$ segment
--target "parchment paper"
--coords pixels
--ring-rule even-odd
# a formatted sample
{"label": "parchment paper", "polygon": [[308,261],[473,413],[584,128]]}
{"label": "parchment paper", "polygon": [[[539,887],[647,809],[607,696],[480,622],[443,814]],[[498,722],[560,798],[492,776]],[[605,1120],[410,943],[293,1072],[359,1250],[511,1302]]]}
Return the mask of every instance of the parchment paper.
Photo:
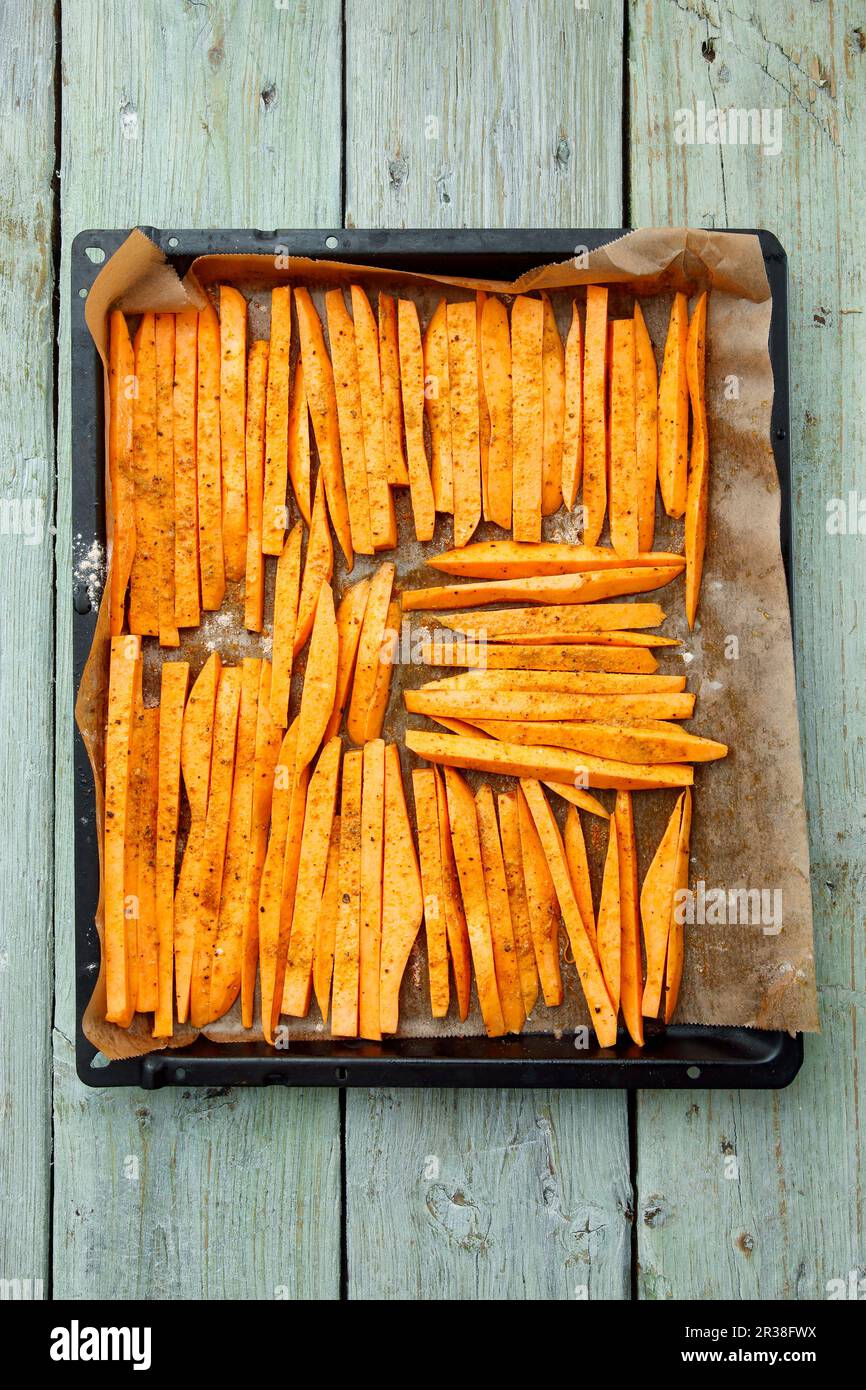
{"label": "parchment paper", "polygon": [[[356,281],[372,294],[384,287],[416,299],[423,327],[439,297],[456,298],[478,287],[507,295],[542,288],[549,290],[562,334],[567,332],[574,287],[594,282],[611,285],[610,316],[629,315],[638,292],[660,364],[673,290],[709,290],[707,378],[711,468],[709,530],[698,626],[690,635],[683,614],[683,579],[652,595],[669,615],[661,631],[682,640],[679,648],[659,649],[661,671],[686,673],[697,700],[696,717],[685,726],[729,744],[727,760],[696,766],[690,874],[699,919],[686,927],[685,970],[677,1017],[681,1022],[817,1031],[808,855],[788,601],[779,544],[779,488],[769,437],[772,376],[767,346],[771,301],[758,240],[754,236],[679,229],[648,229],[629,234],[576,262],[541,266],[512,283],[416,275],[388,269],[272,255],[210,256],[197,260],[182,283],[151,241],[135,231],[104,267],[89,293],[85,317],[104,364],[107,360],[107,311],[116,304],[132,316],[146,309],[179,310],[216,294],[217,285],[231,280],[249,299],[249,339],[268,336],[270,287],[298,280],[312,287],[320,310],[325,287]],[[193,678],[215,646],[229,664],[247,655],[270,656],[274,561],[269,560],[264,633],[248,634],[242,624],[242,585],[230,586],[222,612],[205,615],[201,629],[182,635],[181,649],[159,650],[154,638],[143,641],[145,701],[157,704],[159,668],[164,659],[189,659]],[[108,669],[108,611],[104,595],[93,645],[81,682],[75,714],[94,769],[100,825],[103,817],[104,735]],[[476,1003],[466,1021],[430,1019],[423,928],[403,980],[399,1032],[417,1036],[483,1033]],[[452,545],[452,518],[440,516],[432,543],[415,542],[408,491],[398,490],[397,588],[450,581],[425,566],[425,556]],[[85,1034],[109,1057],[132,1055],[165,1045],[149,1037],[150,1017],[137,1017],[129,1031],[104,1022],[105,985],[101,971],[84,1019]],[[562,945],[565,1003],[559,1010],[537,1005],[526,1030],[567,1034],[588,1019],[563,931]],[[633,796],[641,879],[654,853],[675,799],[674,793],[646,792]],[[401,691],[445,672],[408,664],[396,666],[384,736],[401,742],[406,726],[432,727],[427,720],[405,714]],[[728,906],[719,922],[702,906],[700,885],[730,894],[741,888],[765,893],[763,922]],[[606,822],[583,815],[596,903],[607,838]],[[204,1032],[215,1041],[252,1040],[261,1034],[241,1029],[238,1006]],[[655,549],[682,550],[682,528],[657,507]],[[579,540],[572,518],[562,511],[544,522],[545,539]],[[327,1034],[313,1002],[308,1019],[289,1022],[289,1038]],[[347,577],[336,545],[335,591],[338,598]],[[170,1045],[183,1046],[195,1036],[194,1029],[178,1027]],[[380,562],[358,556],[352,582]],[[110,486],[106,476],[110,565],[112,522]],[[481,525],[476,538],[501,536],[497,528]],[[414,758],[401,749],[406,785]],[[295,674],[294,710],[304,665]],[[413,615],[413,632],[425,623],[424,615]],[[597,796],[611,809],[613,792]],[[102,939],[101,895],[96,924]]]}

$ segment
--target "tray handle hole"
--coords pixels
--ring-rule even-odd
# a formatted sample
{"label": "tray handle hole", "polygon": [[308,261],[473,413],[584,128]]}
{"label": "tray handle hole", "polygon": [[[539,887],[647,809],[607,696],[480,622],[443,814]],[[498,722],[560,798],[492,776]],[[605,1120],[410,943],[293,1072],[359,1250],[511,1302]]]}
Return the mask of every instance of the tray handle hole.
{"label": "tray handle hole", "polygon": [[173,249],[179,245],[179,241],[176,236],[168,237],[168,246]]}
{"label": "tray handle hole", "polygon": [[338,239],[334,236],[330,236],[325,239],[325,247],[332,250],[337,248],[339,244]]}
{"label": "tray handle hole", "polygon": [[336,1069],[336,1076],[338,1081],[343,1082],[347,1080],[347,1069],[344,1067],[340,1067]]}
{"label": "tray handle hole", "polygon": [[108,1067],[110,1064],[110,1059],[104,1054],[98,1051],[91,1060],[90,1065],[91,1069],[102,1069]]}
{"label": "tray handle hole", "polygon": [[98,265],[103,263],[105,259],[105,252],[100,246],[89,246],[85,248],[85,254],[91,262]]}
{"label": "tray handle hole", "polygon": [[696,1066],[692,1066],[687,1069],[687,1077],[692,1080],[696,1080],[700,1078],[701,1074],[701,1069]]}

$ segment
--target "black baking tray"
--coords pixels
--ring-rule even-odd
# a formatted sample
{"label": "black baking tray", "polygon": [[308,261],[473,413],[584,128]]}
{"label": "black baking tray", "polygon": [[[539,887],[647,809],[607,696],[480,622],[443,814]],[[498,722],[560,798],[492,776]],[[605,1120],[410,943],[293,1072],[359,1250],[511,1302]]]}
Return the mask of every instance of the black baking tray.
{"label": "black baking tray", "polygon": [[[358,1040],[298,1040],[280,1052],[263,1043],[217,1045],[200,1038],[188,1047],[108,1062],[84,1036],[81,1023],[99,964],[99,943],[94,921],[99,889],[99,864],[93,779],[83,740],[75,731],[75,803],[76,1059],[79,1078],[88,1085],[138,1087],[256,1085],[370,1086],[778,1088],[790,1084],[803,1062],[803,1036],[741,1028],[648,1025],[646,1047],[638,1049],[622,1030],[616,1048],[576,1050],[574,1037],[527,1033],[511,1038],[396,1038],[377,1043]],[[214,253],[286,254],[333,259],[405,270],[510,280],[544,262],[569,259],[578,248],[594,249],[623,235],[626,229],[534,230],[163,230],[143,225],[140,229],[159,246],[182,276],[196,256]],[[88,230],[74,238],[71,261],[72,438],[72,526],[78,544],[105,543],[104,480],[104,411],[102,366],[84,319],[85,297],[102,264],[124,242],[129,230]],[[793,616],[794,600],[791,561],[791,482],[788,357],[787,256],[773,234],[758,230],[773,300],[769,344],[775,387],[770,429],[781,489],[781,546]],[[73,595],[73,660],[76,691],[92,642],[97,615],[85,588],[77,586]]]}

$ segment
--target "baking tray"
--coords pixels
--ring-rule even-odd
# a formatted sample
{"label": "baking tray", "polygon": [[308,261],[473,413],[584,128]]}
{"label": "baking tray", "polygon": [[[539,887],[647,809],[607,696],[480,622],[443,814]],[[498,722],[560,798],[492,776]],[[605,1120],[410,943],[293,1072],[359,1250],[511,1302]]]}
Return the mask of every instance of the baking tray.
{"label": "baking tray", "polygon": [[[75,730],[75,806],[76,1060],[79,1079],[92,1086],[225,1086],[232,1085],[555,1087],[582,1088],[781,1088],[791,1083],[803,1063],[803,1035],[739,1028],[648,1025],[646,1047],[638,1049],[622,1029],[616,1048],[575,1050],[574,1036],[528,1033],[503,1039],[453,1037],[388,1039],[378,1043],[357,1040],[303,1039],[278,1052],[262,1042],[214,1044],[201,1037],[188,1046],[108,1062],[83,1034],[82,1020],[99,964],[99,941],[94,922],[100,884],[94,782],[83,740]],[[626,229],[488,230],[163,230],[142,225],[139,229],[158,245],[182,276],[196,257],[212,253],[283,254],[332,259],[404,270],[509,280],[542,263],[569,259],[578,245],[592,250],[625,234]],[[104,410],[102,366],[84,319],[84,301],[102,263],[120,247],[129,230],[87,230],[75,237],[71,254],[72,524],[77,547],[105,541],[104,480]],[[774,377],[771,435],[781,490],[781,546],[794,622],[794,600],[791,561],[791,481],[788,362],[787,256],[771,232],[758,231],[772,296],[769,348]],[[73,665],[76,692],[93,639],[97,614],[85,586],[73,585]]]}

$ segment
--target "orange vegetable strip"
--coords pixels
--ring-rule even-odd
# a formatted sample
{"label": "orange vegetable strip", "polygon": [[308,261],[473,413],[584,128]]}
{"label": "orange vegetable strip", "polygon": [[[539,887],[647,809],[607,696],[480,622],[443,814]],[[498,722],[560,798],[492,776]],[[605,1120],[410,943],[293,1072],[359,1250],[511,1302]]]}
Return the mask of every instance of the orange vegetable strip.
{"label": "orange vegetable strip", "polygon": [[134,459],[134,421],[135,359],[125,318],[121,311],[113,310],[110,315],[109,344],[109,421],[108,444],[114,531],[113,529],[110,583],[110,631],[112,636],[121,634],[124,624],[126,595],[136,545]]}
{"label": "orange vegetable strip", "polygon": [[482,867],[487,897],[498,994],[507,1031],[519,1033],[526,1022],[514,930],[511,918],[510,902],[498,822],[491,787],[485,783],[477,791],[475,799]]}
{"label": "orange vegetable strip", "polygon": [[430,474],[435,510],[448,513],[454,512],[451,408],[446,301],[440,298],[427,327],[423,342],[424,407],[430,431],[431,447]]}
{"label": "orange vegetable strip", "polygon": [[386,624],[383,634],[373,692],[367,714],[365,733],[367,741],[380,737],[389,701],[393,670],[399,654],[401,618],[399,600],[394,599],[389,606]]}
{"label": "orange vegetable strip", "polygon": [[[291,317],[291,286],[277,286],[272,289],[265,427],[265,455],[262,503],[262,550],[264,554],[277,555],[281,553],[288,522],[287,499],[287,464],[290,429],[289,405],[290,387]],[[294,413],[298,393],[297,372],[291,406]]]}
{"label": "orange vegetable strip", "polygon": [[[596,634],[594,644],[560,645],[531,645],[487,643],[482,647],[458,635],[440,631],[434,636],[453,640],[427,640],[422,647],[423,660],[429,665],[469,667],[482,663],[487,671],[517,669],[551,672],[566,671],[607,671],[623,673],[654,673],[659,663],[649,650],[618,649],[610,645],[602,645]],[[620,637],[624,634],[608,634]]]}
{"label": "orange vegetable strip", "polygon": [[170,1037],[173,1031],[174,886],[180,791],[181,736],[189,675],[189,663],[167,661],[161,667],[161,691],[159,712],[158,799],[156,845],[156,908],[158,981],[153,1033],[154,1037]]}
{"label": "orange vegetable strip", "polygon": [[[621,567],[622,560],[613,549],[607,546],[584,546],[559,542],[523,543],[510,540],[474,542],[468,546],[427,557],[427,564],[446,573],[478,580],[529,578],[601,571]],[[685,556],[672,552],[649,552],[641,552],[629,562],[635,566],[685,567]]]}
{"label": "orange vegetable strip", "polygon": [[129,986],[129,996],[132,1014],[137,1010],[138,988],[138,928],[140,911],[139,890],[139,861],[141,854],[141,830],[145,780],[147,771],[143,756],[144,732],[144,708],[141,690],[141,668],[139,667],[131,728],[124,866],[124,909]]}
{"label": "orange vegetable strip", "polygon": [[448,946],[450,952],[460,1020],[465,1021],[469,1012],[471,988],[471,950],[466,918],[463,906],[454,854],[446,789],[441,773],[434,767],[438,814],[442,871],[443,899]]}
{"label": "orange vegetable strip", "polygon": [[458,690],[462,689],[513,690],[520,689],[581,694],[653,693],[680,693],[686,690],[687,677],[677,675],[657,675],[599,672],[586,673],[569,671],[480,669],[466,671],[437,680],[424,682],[420,690]]}
{"label": "orange vegetable strip", "polygon": [[156,381],[156,471],[155,475],[158,516],[158,541],[157,552],[159,583],[158,606],[159,640],[161,646],[179,646],[179,635],[175,619],[175,530],[173,389],[175,372],[175,315],[171,313],[157,313],[155,317]]}
{"label": "orange vegetable strip", "polygon": [[423,413],[425,394],[424,365],[417,311],[414,301],[399,299],[398,304],[398,327],[402,401],[409,482],[416,538],[423,542],[432,538],[435,522],[434,497],[427,460],[423,428]]}
{"label": "orange vegetable strip", "polygon": [[234,287],[223,285],[220,289],[220,416],[222,479],[222,523],[226,578],[235,581],[243,579],[246,556],[247,511],[244,448],[246,370],[247,305],[244,296]]}
{"label": "orange vegetable strip", "polygon": [[613,331],[610,417],[610,519],[611,541],[616,552],[626,558],[636,557],[639,552],[638,532],[640,500],[635,443],[635,367],[634,328],[632,320],[614,320]]}
{"label": "orange vegetable strip", "polygon": [[362,754],[357,750],[346,752],[343,763],[340,828],[339,875],[339,909],[336,932],[333,977],[331,1022],[331,1036],[358,1036],[361,867]]}
{"label": "orange vegetable strip", "polygon": [[602,531],[607,504],[607,466],[608,450],[605,402],[607,370],[607,312],[608,290],[603,286],[589,285],[587,289],[583,381],[583,491],[584,525],[583,540],[586,545],[595,545]]}
{"label": "orange vegetable strip", "polygon": [[622,927],[621,923],[619,845],[615,818],[610,818],[609,835],[597,921],[597,944],[599,961],[613,1009],[618,1013],[620,1003],[622,968],[621,964],[622,942]]}
{"label": "orange vegetable strip", "polygon": [[319,593],[323,582],[330,582],[333,572],[334,552],[328,520],[323,481],[320,473],[317,482],[311,522],[307,545],[294,637],[294,654],[298,654],[306,642],[312,630]]}
{"label": "orange vegetable strip", "polygon": [[299,715],[299,724],[295,766],[300,770],[312,762],[319,749],[333,708],[336,690],[339,641],[332,592],[329,585],[323,582],[319,596],[306,666]]}
{"label": "orange vegetable strip", "polygon": [[381,1038],[380,1015],[380,984],[384,816],[385,746],[381,738],[365,744],[363,751],[363,785],[361,815],[360,945],[359,958],[359,1036],[373,1040]]}
{"label": "orange vegetable strip", "polygon": [[522,861],[528,912],[536,965],[545,1002],[550,1008],[562,1004],[563,996],[559,947],[559,927],[560,917],[556,891],[536,824],[525,795],[523,780],[517,794],[518,818]]}
{"label": "orange vegetable strip", "polygon": [[484,394],[489,417],[490,434],[487,464],[487,499],[485,514],[493,522],[506,529],[511,528],[512,488],[512,405],[511,346],[507,309],[497,297],[486,297],[483,307],[480,328],[480,348]]}
{"label": "orange vegetable strip", "polygon": [[401,981],[424,914],[424,903],[421,875],[405,798],[399,751],[396,744],[388,744],[385,750],[384,838],[382,890],[382,913],[379,1002],[380,1028],[383,1033],[396,1033],[398,1025]]}
{"label": "orange vegetable strip", "polygon": [[588,938],[596,956],[598,951],[597,942],[597,932],[585,840],[578,811],[575,806],[570,805],[566,815],[564,842],[564,848],[575,897]]}
{"label": "orange vegetable strip", "polygon": [[158,934],[156,892],[156,872],[159,769],[159,707],[148,707],[143,710],[142,737],[140,747],[142,763],[140,816],[139,820],[137,953],[136,1008],[137,1012],[154,1012],[157,1006],[158,994]]}
{"label": "orange vegetable strip", "polygon": [[208,304],[199,314],[198,325],[197,431],[196,444],[198,509],[197,513],[202,609],[217,610],[221,606],[225,591],[225,572],[222,531],[220,413],[220,324],[212,305]]}
{"label": "orange vegetable strip", "polygon": [[209,1012],[211,1019],[219,1018],[231,1008],[240,992],[251,839],[258,707],[262,662],[255,658],[245,658],[242,663],[235,763],[228,826],[211,983]]}
{"label": "orange vegetable strip", "polygon": [[572,301],[572,318],[565,348],[565,391],[562,472],[562,496],[565,507],[569,511],[574,508],[581,479],[583,459],[583,342],[577,300]]}
{"label": "orange vegetable strip", "polygon": [[346,724],[348,735],[354,743],[361,745],[367,741],[367,723],[374,700],[378,678],[383,638],[387,622],[396,567],[390,562],[383,562],[371,581],[359,642],[352,692]]}
{"label": "orange vegetable strip", "polygon": [[347,499],[352,543],[355,553],[372,554],[374,549],[371,529],[366,460],[355,329],[347,309],[341,287],[326,292],[325,298],[340,438],[340,446]]}
{"label": "orange vegetable strip", "polygon": [[686,294],[676,293],[672,307],[659,384],[658,405],[658,477],[663,502],[668,515],[679,518],[686,508],[689,401],[686,365],[688,325],[688,308]]}
{"label": "orange vegetable strip", "polygon": [[317,930],[324,889],[339,778],[341,747],[340,738],[333,738],[323,750],[310,780],[305,809],[282,997],[282,1012],[290,1016],[305,1017],[309,1011]]}
{"label": "orange vegetable strip", "polygon": [[515,608],[504,610],[488,610],[480,614],[438,613],[437,620],[444,626],[461,631],[484,631],[490,637],[501,640],[510,635],[518,634],[518,641],[530,635],[535,643],[543,636],[553,636],[556,640],[559,629],[569,633],[636,629],[661,625],[665,617],[663,610],[656,603],[598,603],[591,608],[579,605],[548,605],[537,608]]}
{"label": "orange vegetable strip", "polygon": [[669,937],[673,917],[677,867],[677,853],[685,796],[684,792],[678,799],[644,880],[640,895],[640,912],[643,929],[646,957],[646,977],[642,1000],[642,1011],[645,1017],[658,1017],[664,980]]}
{"label": "orange vegetable strip", "polygon": [[641,1047],[644,1042],[642,1007],[642,959],[640,937],[637,858],[631,792],[620,790],[617,794],[614,820],[617,834],[620,881],[621,949],[621,1007],[626,1026],[633,1041]]}
{"label": "orange vegetable strip", "polygon": [[693,807],[691,792],[687,790],[683,803],[682,816],[677,847],[677,860],[674,901],[674,910],[671,921],[665,979],[664,1010],[665,1023],[670,1023],[675,1013],[682,977],[684,954],[683,903],[681,895],[688,889],[689,873],[689,849]]}
{"label": "orange vegetable strip", "polygon": [[136,546],[131,569],[129,621],[130,632],[143,635],[159,635],[159,510],[157,456],[155,314],[147,313],[142,316],[134,341],[136,390],[133,408],[133,463]]}
{"label": "orange vegetable strip", "polygon": [[282,993],[282,971],[277,985],[280,946],[284,868],[290,819],[296,784],[295,771],[295,757],[298,723],[297,718],[284,735],[274,771],[269,838],[259,886],[258,918],[262,1030],[267,1041],[271,1042]]}
{"label": "orange vegetable strip", "polygon": [[441,713],[458,717],[474,717],[504,721],[562,722],[587,720],[597,722],[636,719],[687,719],[693,716],[695,697],[692,692],[581,695],[558,691],[481,689],[408,690],[403,693],[406,707],[410,712],[431,715]]}
{"label": "orange vegetable strip", "polygon": [[519,295],[512,304],[511,325],[512,412],[512,500],[513,534],[515,540],[537,542],[541,539],[544,433],[543,356],[544,328],[544,307],[541,300]]}
{"label": "orange vegetable strip", "polygon": [[423,891],[423,904],[428,963],[431,1010],[433,1018],[443,1018],[448,1014],[449,992],[448,953],[435,775],[433,768],[418,768],[413,770],[412,777]]}
{"label": "orange vegetable strip", "polygon": [[295,304],[297,309],[306,395],[316,441],[330,517],[349,570],[353,567],[354,555],[341,451],[333,368],[325,346],[322,326],[308,291],[299,286],[295,291]]}
{"label": "orange vegetable strip", "polygon": [[196,461],[196,395],[199,315],[195,309],[177,313],[175,331],[175,359],[173,401],[174,525],[175,621],[178,627],[198,626],[200,620],[201,602],[200,595]]}
{"label": "orange vegetable strip", "polygon": [[340,906],[339,871],[339,852],[341,819],[339,815],[334,815],[332,823],[324,886],[316,924],[313,964],[313,988],[323,1021],[327,1021],[333,971],[337,922]]}
{"label": "orange vegetable strip", "polygon": [[565,400],[565,354],[549,295],[543,294],[542,384],[543,392],[542,515],[550,515],[558,510],[562,501],[562,476]]}
{"label": "orange vegetable strip", "polygon": [[103,863],[104,893],[103,965],[106,993],[106,1020],[127,1028],[133,1016],[135,1001],[131,994],[125,910],[125,856],[129,794],[130,752],[134,712],[140,672],[140,640],[133,636],[116,636],[111,638],[111,648],[105,757],[105,798]]}
{"label": "orange vegetable strip", "polygon": [[276,766],[283,732],[270,715],[271,664],[265,659],[262,663],[257,705],[257,715],[253,778],[250,839],[245,898],[241,969],[242,1022],[245,1028],[252,1028],[259,941],[259,895],[266,853]]}
{"label": "orange vegetable strip", "polygon": [[345,707],[354,676],[357,654],[370,586],[370,578],[366,577],[347,588],[337,610],[336,618],[338,637],[338,670],[333,710],[324,735],[326,741],[339,732]]}
{"label": "orange vegetable strip", "polygon": [[269,349],[267,341],[255,341],[251,346],[248,363],[247,407],[245,449],[246,482],[248,507],[248,527],[246,545],[244,624],[249,631],[261,632],[263,623],[264,595],[264,566],[262,544],[264,452],[265,418]]}
{"label": "orange vegetable strip", "polygon": [[295,778],[291,796],[282,879],[278,945],[272,1027],[276,1028],[280,1012],[287,1012],[291,999],[286,997],[286,968],[298,887],[298,878],[305,820],[308,789],[311,773],[310,764],[298,769],[296,758]]}
{"label": "orange vegetable strip", "polygon": [[509,908],[516,950],[521,991],[525,1013],[529,1017],[537,1001],[539,985],[522,861],[517,794],[512,791],[499,793],[497,798],[500,834],[509,902]]}
{"label": "orange vegetable strip", "polygon": [[215,651],[208,660],[194,683],[185,707],[181,743],[181,764],[184,784],[190,809],[190,825],[175,897],[174,916],[175,992],[178,1022],[183,1024],[188,1019],[196,921],[199,864],[203,848],[211,770],[214,711],[221,668],[221,659]]}
{"label": "orange vegetable strip", "polygon": [[635,384],[635,426],[638,487],[638,540],[641,553],[652,549],[654,535],[658,453],[658,375],[653,347],[639,303],[635,300],[634,313]]}
{"label": "orange vegetable strip", "polygon": [[491,423],[484,382],[481,344],[483,311],[487,296],[484,291],[476,291],[476,346],[480,465],[482,512],[485,519],[489,519],[488,476]]}
{"label": "orange vegetable strip", "polygon": [[397,541],[397,526],[393,498],[389,488],[384,435],[382,383],[380,373],[379,336],[375,318],[367,295],[361,287],[352,284],[351,291],[358,378],[360,392],[370,525],[374,549],[393,548]]}
{"label": "orange vegetable strip", "polygon": [[299,358],[296,365],[288,419],[288,471],[299,510],[307,526],[311,527],[311,466],[310,421],[304,381],[303,361]]}
{"label": "orange vegetable strip", "polygon": [[303,524],[298,520],[287,538],[278,562],[275,582],[272,657],[273,665],[270,690],[270,710],[273,721],[284,729],[289,723],[289,705],[292,670],[299,610],[300,564]]}
{"label": "orange vegetable strip", "polygon": [[471,791],[459,773],[449,768],[445,774],[451,838],[470,944],[478,999],[486,1032],[491,1036],[502,1036],[507,1029],[498,992],[489,909],[481,859],[481,848],[475,803]]}
{"label": "orange vegetable strip", "polygon": [[607,569],[585,573],[496,580],[483,580],[466,583],[405,590],[402,596],[402,606],[405,611],[431,610],[452,607],[473,607],[495,602],[520,601],[543,604],[585,604],[608,598],[652,591],[669,583],[682,573],[682,566],[656,567],[624,564],[622,569]]}
{"label": "orange vegetable strip", "polygon": [[687,490],[685,524],[686,580],[686,612],[689,628],[693,629],[697,611],[706,539],[708,500],[709,461],[707,416],[705,392],[705,371],[707,296],[705,291],[699,298],[689,326],[687,342],[687,375],[693,422],[692,447]]}
{"label": "orange vegetable strip", "polygon": [[409,486],[409,479],[403,445],[403,418],[400,385],[400,369],[396,304],[393,297],[380,291],[378,301],[379,325],[380,374],[382,387],[384,444],[388,473],[388,481],[393,486]]}

